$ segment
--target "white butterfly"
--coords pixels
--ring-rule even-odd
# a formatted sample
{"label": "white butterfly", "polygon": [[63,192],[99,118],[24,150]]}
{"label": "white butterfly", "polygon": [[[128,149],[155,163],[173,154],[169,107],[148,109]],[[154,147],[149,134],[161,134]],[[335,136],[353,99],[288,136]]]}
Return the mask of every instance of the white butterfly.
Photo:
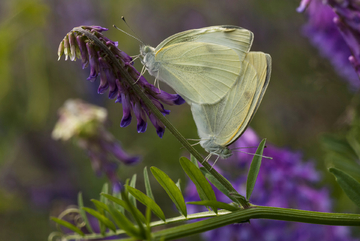
{"label": "white butterfly", "polygon": [[216,26],[194,29],[178,33],[169,37],[163,41],[155,48],[145,45],[141,46],[140,53],[143,58],[142,63],[151,75],[157,79],[166,83],[170,86],[189,103],[204,104],[213,104],[220,101],[229,91],[235,84],[242,70],[242,63],[252,44],[253,38],[253,33],[240,27],[223,25],[225,26]]}
{"label": "white butterfly", "polygon": [[238,139],[245,130],[254,116],[261,102],[270,80],[271,70],[271,59],[270,55],[260,52],[249,52],[241,64],[241,71],[235,84],[227,95],[217,103],[213,104],[203,104],[191,103],[191,110],[201,139],[200,144],[205,150],[211,154],[226,158],[233,154],[227,147]]}

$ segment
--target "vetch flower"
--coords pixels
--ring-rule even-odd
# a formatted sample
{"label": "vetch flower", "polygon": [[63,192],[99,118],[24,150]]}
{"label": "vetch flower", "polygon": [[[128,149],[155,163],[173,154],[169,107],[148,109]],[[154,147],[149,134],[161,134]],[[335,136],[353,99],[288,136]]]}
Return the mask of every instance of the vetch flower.
{"label": "vetch flower", "polygon": [[[133,112],[137,120],[137,130],[139,133],[147,131],[147,115],[155,127],[159,138],[164,135],[165,127],[145,105],[139,97],[132,90],[127,82],[123,81],[123,77],[120,72],[115,66],[107,54],[98,47],[95,42],[91,40],[82,33],[73,29],[64,37],[59,46],[58,52],[59,60],[63,54],[66,60],[76,61],[77,58],[81,59],[83,68],[90,66],[90,74],[87,80],[94,82],[100,75],[100,82],[98,90],[98,94],[103,94],[108,90],[109,92],[108,97],[123,105],[123,117],[120,124],[121,127],[126,127],[131,123],[132,117],[131,112]],[[180,105],[185,102],[183,98],[176,94],[170,94],[164,91],[159,90],[154,86],[148,83],[144,77],[132,66],[132,58],[117,48],[118,43],[110,40],[100,32],[109,30],[99,26],[81,26],[82,29],[88,31],[98,38],[103,43],[104,43],[119,62],[122,68],[127,71],[134,81],[151,101],[160,111],[164,116],[171,112],[164,109],[163,104],[172,105]]]}
{"label": "vetch flower", "polygon": [[[114,192],[120,191],[121,187],[116,175],[116,171],[120,163],[120,162],[126,165],[137,163],[140,157],[133,157],[124,152],[119,142],[105,129],[104,124],[107,119],[107,112],[104,108],[88,104],[81,100],[70,100],[72,99],[66,101],[63,107],[59,111],[60,118],[56,124],[51,137],[55,139],[69,140],[70,138],[74,138],[80,147],[87,151],[87,153],[90,157],[92,166],[97,175],[105,173],[111,182],[112,183]],[[118,161],[113,161],[114,159]]]}
{"label": "vetch flower", "polygon": [[[269,206],[327,212],[331,211],[331,201],[328,188],[319,189],[315,188],[317,184],[321,179],[320,174],[316,171],[314,163],[310,161],[303,162],[301,152],[275,146],[267,143],[263,155],[273,157],[273,159],[263,159],[259,174],[250,200],[253,204]],[[229,225],[204,233],[203,236],[206,240],[231,240],[235,241],[266,240],[286,241],[290,240],[294,241],[307,240],[325,240],[330,241],[353,240],[350,235],[349,227],[318,225],[314,224],[269,220],[253,219],[250,223]],[[228,165],[234,170],[238,170],[238,174],[233,180],[229,179],[237,191],[241,194],[246,194],[246,179],[252,156],[238,152],[221,164]],[[260,140],[252,129],[248,128],[245,132],[232,147],[257,146],[260,142]],[[199,199],[195,185],[191,182],[186,189],[187,201],[195,201]],[[214,188],[218,201],[226,202],[230,202],[229,198]],[[200,207],[193,205],[189,205],[193,212],[200,211]]]}
{"label": "vetch flower", "polygon": [[360,89],[360,82],[359,78],[360,74],[360,16],[360,10],[359,5],[354,1],[342,0],[338,1],[330,0],[325,1],[317,0],[302,0],[297,10],[300,12],[305,11],[308,16],[308,21],[303,30],[304,34],[308,37],[314,46],[316,46],[324,57],[328,58],[338,73],[347,80],[350,86],[354,89]]}

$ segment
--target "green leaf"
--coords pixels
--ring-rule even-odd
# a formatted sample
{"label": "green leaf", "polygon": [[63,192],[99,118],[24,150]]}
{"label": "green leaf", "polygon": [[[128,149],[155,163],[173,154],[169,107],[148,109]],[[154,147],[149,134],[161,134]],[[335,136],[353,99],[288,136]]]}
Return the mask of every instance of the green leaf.
{"label": "green leaf", "polygon": [[[136,187],[136,182],[137,176],[135,173],[132,177],[132,178],[129,185],[130,186],[134,188]],[[135,197],[133,197],[129,192],[129,196],[128,196],[131,203],[136,209],[137,207],[137,205]]]}
{"label": "green leaf", "polygon": [[[125,210],[124,207],[114,202],[113,201],[113,205],[122,213],[125,214]],[[114,196],[114,197],[119,199],[122,200],[121,195],[121,193],[119,192],[112,195]]]}
{"label": "green leaf", "polygon": [[[97,209],[99,213],[103,214],[104,216],[103,210],[109,211],[108,205],[106,205],[106,204],[95,199],[91,199],[92,203],[93,202]],[[107,200],[106,197],[105,200]],[[104,198],[103,195],[102,197]]]}
{"label": "green leaf", "polygon": [[[130,212],[135,220],[139,228],[140,232],[141,235],[145,237],[146,237],[146,231],[143,225],[143,223],[147,224],[146,223],[147,221],[146,219],[137,208],[133,206],[128,197],[129,193],[127,187],[129,186],[127,185],[126,185],[125,189],[122,193],[121,192],[123,201],[128,205]],[[141,218],[145,218],[145,222],[143,222],[142,222]],[[138,214],[140,213],[141,215]]]}
{"label": "green leaf", "polygon": [[197,159],[191,154],[190,155],[190,160],[199,170],[199,167]]}
{"label": "green leaf", "polygon": [[151,199],[155,201],[155,199],[153,195],[150,183],[148,174],[147,167],[145,167],[144,170],[144,180],[146,192],[146,195],[151,198]]}
{"label": "green leaf", "polygon": [[[105,235],[106,230],[106,226],[99,220],[99,225],[101,234]],[[94,203],[100,214],[104,215],[108,218],[109,218],[102,208],[100,206],[96,205],[97,203]],[[109,192],[109,187],[108,183],[104,183],[103,187],[102,188],[102,192],[107,193]],[[100,202],[98,203],[102,202],[104,203],[107,202],[107,199],[100,195]],[[100,203],[99,205],[101,205]]]}
{"label": "green leaf", "polygon": [[84,210],[96,218],[107,227],[113,231],[115,232],[116,230],[116,228],[112,221],[108,218],[95,210],[90,208],[83,207],[83,211]]}
{"label": "green leaf", "polygon": [[346,173],[336,168],[332,167],[328,169],[330,173],[332,173],[335,177],[337,182],[343,190],[348,197],[359,207],[360,207],[360,183],[352,177]]}
{"label": "green leaf", "polygon": [[[101,195],[105,196],[106,198],[115,203],[121,206],[126,210],[132,214],[131,209],[127,203],[125,201],[115,197],[111,195],[102,193]],[[136,215],[140,218],[142,222],[146,223],[146,219],[142,213],[137,209],[135,209]]]}
{"label": "green leaf", "polygon": [[152,210],[154,214],[164,221],[166,219],[164,214],[160,207],[149,197],[147,196],[139,190],[136,189],[129,186],[126,187],[128,188],[127,190],[140,202]]}
{"label": "green leaf", "polygon": [[51,220],[57,223],[58,224],[63,226],[79,234],[79,235],[84,236],[84,234],[79,228],[72,224],[66,221],[55,217],[51,217]]}
{"label": "green leaf", "polygon": [[[230,191],[217,180],[208,170],[203,167],[200,168],[201,171],[208,180],[220,191],[227,196],[232,200],[237,203],[240,204],[238,200],[232,195],[231,195]],[[226,180],[228,183],[228,180],[223,177],[225,181]],[[230,182],[229,183],[231,186]]]}
{"label": "green leaf", "polygon": [[152,173],[159,183],[162,186],[176,206],[180,213],[186,217],[187,216],[187,212],[184,198],[181,192],[174,182],[170,179],[168,175],[159,169],[155,167],[151,167],[150,169]]}
{"label": "green leaf", "polygon": [[248,174],[247,178],[246,187],[246,199],[249,200],[254,188],[257,178],[260,168],[261,164],[264,147],[265,147],[266,139],[263,139],[259,145],[251,163]]}
{"label": "green leaf", "polygon": [[85,223],[88,230],[92,233],[94,233],[94,232],[90,224],[85,211],[82,209],[84,206],[83,201],[82,194],[83,193],[79,192],[78,197],[78,205],[80,214]]}
{"label": "green leaf", "polygon": [[241,209],[239,208],[229,204],[217,201],[212,201],[208,200],[206,201],[188,202],[186,203],[189,204],[200,205],[204,206],[208,206],[215,207],[219,209],[224,209],[230,211],[237,211]]}
{"label": "green leaf", "polygon": [[[214,201],[216,201],[216,197],[214,192],[211,186],[202,173],[191,161],[184,157],[180,157],[180,163],[183,169],[195,185],[200,198],[203,201],[209,200]],[[217,213],[217,208],[211,206],[215,213]]]}
{"label": "green leaf", "polygon": [[119,228],[124,230],[126,234],[127,234],[132,237],[134,237],[138,239],[142,239],[141,235],[140,235],[139,231],[129,219],[122,213],[115,208],[111,206],[109,206],[109,209],[110,213],[114,220],[116,224]]}

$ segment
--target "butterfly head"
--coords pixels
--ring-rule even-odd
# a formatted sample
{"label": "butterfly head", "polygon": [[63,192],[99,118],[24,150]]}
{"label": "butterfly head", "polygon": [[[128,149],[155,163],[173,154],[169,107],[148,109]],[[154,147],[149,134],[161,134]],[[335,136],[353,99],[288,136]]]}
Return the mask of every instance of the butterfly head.
{"label": "butterfly head", "polygon": [[155,49],[152,47],[148,45],[142,45],[140,48],[140,54],[144,57],[149,53],[154,53]]}
{"label": "butterfly head", "polygon": [[200,144],[208,153],[219,156],[224,159],[229,157],[232,156],[232,151],[226,146],[222,146],[218,144],[216,144],[215,139],[215,137],[211,137],[210,139],[204,140],[201,141]]}

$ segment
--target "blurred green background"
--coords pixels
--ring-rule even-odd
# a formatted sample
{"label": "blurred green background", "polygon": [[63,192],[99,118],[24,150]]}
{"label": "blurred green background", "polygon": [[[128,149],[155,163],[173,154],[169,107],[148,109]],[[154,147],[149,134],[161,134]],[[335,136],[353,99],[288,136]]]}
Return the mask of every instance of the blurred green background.
{"label": "blurred green background", "polygon": [[[157,166],[166,172],[174,180],[186,180],[177,159],[186,153],[174,137],[167,130],[162,140],[157,136],[154,127],[149,123],[147,133],[137,134],[135,119],[128,128],[119,128],[123,107],[103,95],[97,95],[97,84],[86,81],[90,69],[81,70],[81,62],[57,61],[57,45],[72,28],[81,25],[99,25],[110,29],[103,34],[114,41],[119,41],[119,48],[130,55],[139,54],[139,42],[111,27],[113,23],[126,31],[131,32],[120,19],[125,16],[129,25],[143,42],[155,46],[168,36],[187,29],[223,24],[240,26],[251,30],[255,36],[252,50],[266,52],[272,56],[273,64],[271,82],[261,105],[251,125],[259,136],[280,147],[285,146],[302,150],[305,158],[317,162],[318,169],[324,173],[324,185],[332,188],[336,205],[336,211],[356,211],[355,207],[343,195],[331,176],[326,171],[320,137],[325,133],[337,132],[339,128],[336,123],[342,118],[353,96],[347,85],[336,73],[328,61],[320,56],[317,51],[300,32],[307,17],[296,12],[299,1],[264,0],[244,1],[227,0],[223,1],[180,0],[170,1],[163,0],[149,1],[134,0],[130,1],[51,0],[39,1],[14,0],[0,2],[0,144],[0,240],[44,240],[56,226],[48,220],[50,215],[56,216],[69,205],[75,204],[77,192],[82,191],[87,205],[91,198],[97,198],[101,188],[106,179],[95,176],[86,153],[71,142],[65,143],[51,139],[51,132],[57,119],[57,109],[69,98],[80,98],[109,109],[110,130],[122,143],[125,150],[131,154],[142,156],[142,162],[136,166],[120,168],[119,175],[123,181],[135,172],[141,180],[143,166]],[[198,138],[196,128],[188,104],[166,107],[172,111],[168,118],[186,138]],[[163,90],[173,92],[164,84],[160,84]],[[137,61],[135,65],[139,71],[142,65]],[[149,82],[153,84],[153,77],[146,76]],[[164,199],[160,206],[164,206],[168,200]],[[171,204],[167,210],[173,213]]]}

